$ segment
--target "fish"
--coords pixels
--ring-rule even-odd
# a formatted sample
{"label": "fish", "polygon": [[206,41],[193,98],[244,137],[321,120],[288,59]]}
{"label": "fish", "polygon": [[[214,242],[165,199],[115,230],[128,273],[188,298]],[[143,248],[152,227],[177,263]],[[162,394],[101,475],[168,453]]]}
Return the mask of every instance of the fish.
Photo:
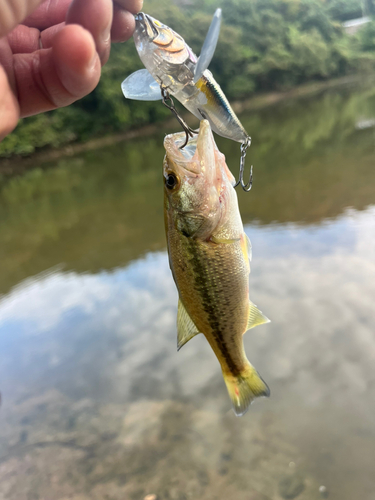
{"label": "fish", "polygon": [[146,69],[138,70],[125,79],[122,84],[122,90],[126,98],[149,101],[162,99],[160,87],[166,90],[177,99],[194,115],[200,120],[207,119],[215,132],[220,136],[242,143],[248,143],[250,138],[231,106],[221,88],[214,78],[211,72],[207,69],[213,57],[220,31],[221,9],[217,9],[207,35],[199,59],[182,37],[166,25],[147,14],[140,12],[135,16],[136,24],[134,35],[135,46]]}
{"label": "fish", "polygon": [[184,132],[165,136],[164,145],[166,153],[163,163],[165,225],[170,268],[179,294],[177,321],[178,350],[199,333],[204,335],[220,363],[225,383],[236,415],[241,416],[246,412],[254,398],[270,395],[270,389],[246,357],[243,342],[243,335],[247,330],[270,321],[249,299],[249,282],[251,251],[251,243],[244,230],[239,210],[236,192],[233,186],[233,176],[226,164],[225,157],[216,147],[209,121],[201,120],[198,135],[191,138],[184,149],[179,148],[185,137]]}

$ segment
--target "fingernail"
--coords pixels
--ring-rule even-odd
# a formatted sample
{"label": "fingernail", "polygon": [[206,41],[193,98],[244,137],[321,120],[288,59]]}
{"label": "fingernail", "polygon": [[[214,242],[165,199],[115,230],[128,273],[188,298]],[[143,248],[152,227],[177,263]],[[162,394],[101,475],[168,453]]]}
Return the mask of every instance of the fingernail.
{"label": "fingernail", "polygon": [[102,64],[104,64],[107,60],[109,56],[110,47],[111,41],[111,25],[109,25],[102,33],[97,49],[98,49],[98,53],[100,57]]}
{"label": "fingernail", "polygon": [[89,62],[87,66],[89,71],[93,70],[96,66],[97,62],[98,54],[95,49],[92,57]]}
{"label": "fingernail", "polygon": [[110,41],[111,30],[112,24],[112,19],[111,21],[106,27],[103,31],[101,37],[102,42],[105,43],[109,43]]}

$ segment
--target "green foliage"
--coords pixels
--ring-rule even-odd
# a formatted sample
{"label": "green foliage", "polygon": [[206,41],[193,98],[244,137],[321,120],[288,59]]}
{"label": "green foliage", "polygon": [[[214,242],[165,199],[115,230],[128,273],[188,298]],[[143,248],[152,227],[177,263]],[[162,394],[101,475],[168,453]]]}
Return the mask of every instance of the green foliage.
{"label": "green foliage", "polygon": [[366,52],[370,52],[375,53],[375,22],[373,19],[373,21],[367,24],[359,33],[359,38],[362,50]]}
{"label": "green foliage", "polygon": [[361,1],[345,0],[331,0],[328,2],[328,14],[334,19],[341,21],[341,22],[352,19],[359,18],[362,16],[362,10]]}
{"label": "green foliage", "polygon": [[[312,80],[323,80],[360,71],[371,71],[375,69],[375,23],[370,23],[355,36],[350,37],[342,31],[341,22],[345,19],[362,16],[363,0],[194,0],[190,2],[174,2],[170,0],[145,0],[144,9],[172,27],[186,39],[198,55],[215,7],[222,6],[224,22],[216,53],[210,68],[230,100],[238,100],[260,91],[284,89]],[[120,83],[128,75],[143,66],[132,43],[113,45],[110,61],[103,69],[100,84],[89,96],[69,107],[22,120],[17,129],[0,144],[0,156],[25,155],[44,147],[55,147],[74,141],[83,141],[91,137],[123,131],[165,119],[170,113],[158,102],[138,102],[125,100],[120,89]],[[366,7],[369,13],[373,7],[374,0],[367,0]]]}

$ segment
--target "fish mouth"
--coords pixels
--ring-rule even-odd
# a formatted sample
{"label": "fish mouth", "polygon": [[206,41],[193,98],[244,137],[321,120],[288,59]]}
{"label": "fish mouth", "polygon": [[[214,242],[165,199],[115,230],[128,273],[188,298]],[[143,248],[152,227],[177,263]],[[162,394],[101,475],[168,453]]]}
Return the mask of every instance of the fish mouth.
{"label": "fish mouth", "polygon": [[167,139],[171,138],[174,144],[179,150],[181,159],[191,160],[193,158],[197,151],[203,151],[207,146],[210,150],[210,146],[215,144],[210,125],[207,120],[201,120],[199,130],[193,137],[190,137],[185,147],[181,148],[181,146],[185,143],[186,137],[185,132],[178,133],[167,136],[165,142],[171,142]]}
{"label": "fish mouth", "polygon": [[199,174],[206,169],[215,169],[215,150],[217,149],[209,122],[206,120],[201,120],[198,134],[190,138],[186,146],[182,149],[179,148],[184,144],[186,137],[184,132],[168,135],[164,141],[164,146],[166,150],[167,158],[178,167],[195,174]]}
{"label": "fish mouth", "polygon": [[190,139],[184,149],[179,149],[185,142],[186,136],[185,132],[171,134],[165,137],[164,144],[166,152],[166,158],[164,164],[164,169],[166,173],[170,166],[179,173],[180,176],[187,175],[191,177],[203,176],[219,185],[223,182],[228,182],[232,185],[235,185],[235,180],[225,161],[225,157],[219,150],[215,142],[210,124],[207,119],[200,122],[199,133]]}

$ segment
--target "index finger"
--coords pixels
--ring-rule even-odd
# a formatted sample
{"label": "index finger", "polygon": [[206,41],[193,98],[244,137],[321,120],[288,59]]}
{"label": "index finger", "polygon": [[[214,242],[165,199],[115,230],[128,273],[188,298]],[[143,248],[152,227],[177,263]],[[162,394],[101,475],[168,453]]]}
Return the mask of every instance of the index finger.
{"label": "index finger", "polygon": [[143,0],[115,0],[115,3],[122,8],[134,14],[136,14],[141,11],[143,4]]}
{"label": "index finger", "polygon": [[64,23],[67,12],[72,0],[43,0],[40,6],[30,15],[23,22],[23,24],[29,27],[36,28],[40,30],[43,30],[57,24]]}
{"label": "index finger", "polygon": [[0,38],[4,36],[8,33],[28,16],[41,2],[41,0],[2,0],[0,3]]}

